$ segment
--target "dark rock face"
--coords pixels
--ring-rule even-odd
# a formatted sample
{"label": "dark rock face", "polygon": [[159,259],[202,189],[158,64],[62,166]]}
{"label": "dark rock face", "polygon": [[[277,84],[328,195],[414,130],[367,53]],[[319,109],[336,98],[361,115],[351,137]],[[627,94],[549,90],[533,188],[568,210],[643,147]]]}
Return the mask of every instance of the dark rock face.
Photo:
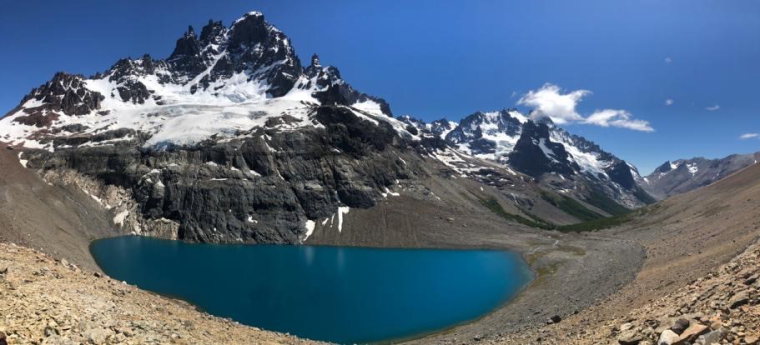
{"label": "dark rock face", "polygon": [[455,126],[451,124],[451,122],[444,118],[445,119],[434,120],[436,121],[431,122],[430,131],[435,135],[440,137],[443,133],[448,132],[454,129],[456,127]]}
{"label": "dark rock face", "polygon": [[322,102],[322,104],[337,104],[350,105],[359,102],[370,100],[378,103],[382,112],[391,117],[393,116],[389,105],[384,99],[371,96],[356,90],[350,85],[342,80],[339,70],[333,66],[321,66],[319,58],[315,53],[312,57],[310,65],[304,69],[305,76],[310,79],[309,83],[300,86],[301,88],[308,89],[315,85],[319,91],[315,92],[313,96]]}
{"label": "dark rock face", "polygon": [[247,73],[250,81],[262,81],[268,86],[267,92],[273,97],[279,97],[285,94],[291,89],[302,72],[300,61],[295,54],[288,37],[265,21],[263,15],[253,12],[239,19],[227,30],[220,21],[210,20],[208,24],[202,28],[200,37],[198,37],[192,27],[178,40],[175,49],[168,59],[171,69],[177,73],[177,80],[191,80],[205,71],[210,70],[192,90],[207,89],[211,83],[229,78],[237,73]]}
{"label": "dark rock face", "polygon": [[535,123],[531,121],[526,123],[522,129],[522,134],[509,156],[509,161],[512,167],[519,171],[531,176],[536,177],[552,172],[564,175],[572,174],[580,169],[576,163],[568,160],[568,154],[563,145],[556,143],[550,141],[548,124],[542,123]]}
{"label": "dark rock face", "polygon": [[200,35],[199,39],[202,45],[214,44],[218,44],[222,43],[226,29],[221,21],[214,21],[210,19],[207,25],[203,27]]}
{"label": "dark rock face", "polygon": [[43,128],[48,127],[55,121],[59,118],[59,115],[55,113],[45,113],[40,109],[31,110],[26,108],[25,111],[28,115],[20,116],[14,119],[14,121],[25,125],[38,127],[39,128]]}
{"label": "dark rock face", "polygon": [[[493,128],[491,134],[502,133],[511,136],[516,136],[520,134],[522,126],[519,120],[509,115],[509,109],[504,109],[493,115],[487,115],[481,112],[477,112],[462,119],[457,127],[447,134],[446,140],[454,144],[462,143],[471,140],[477,140],[482,138],[484,134],[482,129],[484,124],[490,124]],[[473,152],[476,153],[493,153],[493,151],[485,151],[483,152]],[[488,148],[488,145],[479,145],[484,148]]]}
{"label": "dark rock face", "polygon": [[669,161],[667,161],[661,165],[654,170],[653,173],[653,174],[662,173],[666,173],[672,170],[673,170],[672,163]]}
{"label": "dark rock face", "polygon": [[150,97],[150,93],[144,84],[138,81],[133,81],[131,80],[126,82],[121,86],[117,88],[119,95],[124,102],[130,102],[134,104],[143,104],[146,99]]}
{"label": "dark rock face", "polygon": [[[260,71],[255,77],[256,79],[266,81],[269,86],[268,92],[274,97],[282,96],[292,88],[302,71],[300,61],[296,56],[287,36],[266,22],[260,13],[249,13],[231,26],[229,33],[227,63],[232,65],[232,70],[239,73],[247,70]],[[211,81],[230,77],[229,67],[214,69],[209,77]],[[268,71],[263,68],[269,66]]]}
{"label": "dark rock face", "polygon": [[146,54],[140,59],[135,60],[129,59],[121,59],[110,68],[105,74],[109,80],[118,84],[123,84],[129,82],[135,83],[135,77],[139,77],[149,75],[156,75],[160,83],[167,83],[176,82],[175,78],[169,71],[169,65],[163,60],[155,60],[150,56]]}
{"label": "dark rock face", "polygon": [[[140,149],[140,143],[72,149],[59,149],[54,152],[34,151],[29,152],[30,167],[45,169],[73,169],[108,184],[121,186],[131,191],[142,215],[149,219],[168,219],[179,223],[179,239],[207,242],[298,243],[305,234],[305,221],[328,218],[334,215],[338,206],[365,208],[374,206],[381,190],[398,180],[418,177],[421,172],[400,161],[404,144],[390,126],[378,126],[354,115],[344,107],[323,106],[315,110],[317,119],[325,127],[291,132],[275,132],[263,128],[255,129],[243,139],[221,142],[209,142],[193,147],[177,147],[166,150]],[[128,135],[141,136],[132,132],[120,132],[87,139],[93,141]],[[61,145],[71,145],[75,142],[60,142]]]}
{"label": "dark rock face", "polygon": [[201,46],[191,25],[183,36],[177,40],[176,45],[174,50],[167,60],[173,67],[178,72],[189,78],[190,78],[204,71],[206,67],[204,59],[201,55]]}
{"label": "dark rock face", "polygon": [[619,184],[626,189],[634,189],[637,185],[637,184],[633,175],[630,168],[626,162],[622,161],[617,162],[606,169],[606,173],[607,173],[611,180]]}
{"label": "dark rock face", "polygon": [[44,109],[51,111],[60,111],[67,114],[76,115],[84,115],[95,109],[100,108],[100,102],[105,98],[99,93],[86,89],[83,84],[83,77],[79,75],[72,75],[61,72],[55,74],[52,80],[34,90],[22,100],[21,105],[30,99],[34,99],[45,103],[44,105],[35,109],[41,110]]}

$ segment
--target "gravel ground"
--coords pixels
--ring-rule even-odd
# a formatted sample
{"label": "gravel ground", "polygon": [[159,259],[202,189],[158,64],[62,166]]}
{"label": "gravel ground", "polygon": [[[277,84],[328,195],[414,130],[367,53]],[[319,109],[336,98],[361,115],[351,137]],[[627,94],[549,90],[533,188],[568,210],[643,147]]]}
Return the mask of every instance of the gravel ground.
{"label": "gravel ground", "polygon": [[187,303],[156,295],[91,272],[84,271],[64,260],[59,261],[37,251],[9,244],[0,244],[0,344],[4,340],[9,344],[231,344],[319,344],[291,336],[242,326],[234,322],[199,312]]}

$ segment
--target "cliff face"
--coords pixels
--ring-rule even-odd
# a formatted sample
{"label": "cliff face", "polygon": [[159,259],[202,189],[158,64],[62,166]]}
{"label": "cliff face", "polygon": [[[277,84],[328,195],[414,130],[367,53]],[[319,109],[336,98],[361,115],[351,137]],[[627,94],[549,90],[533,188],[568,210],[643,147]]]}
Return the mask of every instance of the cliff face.
{"label": "cliff face", "polygon": [[[308,238],[314,226],[312,220],[334,216],[339,207],[366,208],[374,206],[382,191],[393,186],[397,180],[416,177],[420,172],[401,158],[409,149],[390,126],[379,126],[357,117],[347,109],[333,106],[323,106],[314,109],[315,119],[321,124],[320,128],[278,133],[273,127],[257,128],[238,139],[220,141],[210,140],[191,147],[175,147],[163,150],[143,149],[139,139],[124,142],[118,145],[66,149],[29,151],[25,157],[30,168],[57,171],[71,169],[91,178],[129,190],[136,204],[134,210],[125,205],[115,207],[114,212],[130,211],[129,217],[138,217],[176,224],[176,233],[162,235],[182,239],[204,242],[298,243]],[[142,226],[135,225],[131,231],[142,232]]]}

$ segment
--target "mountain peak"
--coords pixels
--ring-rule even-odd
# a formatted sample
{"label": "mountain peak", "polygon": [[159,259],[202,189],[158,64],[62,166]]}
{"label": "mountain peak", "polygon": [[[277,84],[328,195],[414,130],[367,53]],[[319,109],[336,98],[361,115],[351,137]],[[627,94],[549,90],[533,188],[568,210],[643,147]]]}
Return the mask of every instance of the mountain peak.
{"label": "mountain peak", "polygon": [[199,39],[204,45],[211,44],[220,44],[223,39],[226,29],[221,21],[214,21],[211,19],[209,19],[208,24],[203,27],[200,35]]}
{"label": "mountain peak", "polygon": [[309,66],[320,67],[321,67],[319,56],[315,53],[314,53],[311,58],[311,65]]}
{"label": "mountain peak", "polygon": [[[378,114],[392,116],[389,105],[383,100],[357,91],[342,79],[337,67],[321,66],[317,54],[313,56],[312,65],[304,69],[287,36],[265,20],[261,12],[254,11],[246,14],[226,28],[221,21],[209,20],[198,36],[192,25],[180,36],[171,55],[165,59],[155,59],[147,55],[137,59],[127,58],[121,59],[103,73],[88,77],[60,73],[25,97],[20,104],[7,115],[9,125],[24,124],[12,130],[13,134],[5,139],[54,150],[56,145],[50,139],[42,143],[30,139],[32,133],[48,129],[41,137],[59,133],[62,126],[82,124],[91,121],[79,116],[98,113],[97,121],[141,132],[149,139],[145,146],[161,144],[190,145],[220,132],[227,134],[261,125],[269,117],[290,116],[299,120],[305,127],[313,122],[307,118],[315,106],[326,105],[349,106],[367,116]],[[219,121],[195,126],[190,133],[171,133],[171,126],[164,122],[203,112],[209,119],[219,117]],[[224,107],[240,105],[246,104],[231,115]],[[87,125],[88,131],[95,131],[96,127]]]}
{"label": "mountain peak", "polygon": [[661,165],[656,168],[653,172],[654,173],[666,173],[674,169],[673,164],[668,160]]}
{"label": "mountain peak", "polygon": [[272,33],[275,32],[280,33],[279,30],[273,30],[273,27],[266,22],[263,15],[259,12],[250,12],[234,22],[230,29],[229,44],[231,48],[240,48],[253,47],[257,44],[267,43],[267,40],[272,38]]}

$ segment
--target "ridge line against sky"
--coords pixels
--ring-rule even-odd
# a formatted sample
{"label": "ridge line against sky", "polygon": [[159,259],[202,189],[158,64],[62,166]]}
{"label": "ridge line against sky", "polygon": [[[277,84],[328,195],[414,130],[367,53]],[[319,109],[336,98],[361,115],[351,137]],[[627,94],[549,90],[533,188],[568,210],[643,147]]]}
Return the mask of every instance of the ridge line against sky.
{"label": "ridge line against sky", "polygon": [[[760,3],[753,1],[665,1],[645,0],[636,2],[578,1],[431,1],[259,1],[184,1],[181,6],[174,2],[137,0],[123,3],[106,3],[94,0],[74,0],[66,3],[33,1],[6,3],[0,17],[0,30],[9,34],[0,36],[0,45],[6,48],[0,59],[0,105],[2,114],[16,106],[27,91],[49,80],[57,70],[88,75],[108,68],[120,58],[148,53],[157,58],[167,57],[187,25],[202,26],[212,17],[228,24],[250,10],[261,10],[269,21],[288,35],[302,61],[316,51],[324,63],[338,67],[345,79],[359,90],[387,99],[396,115],[408,114],[429,121],[443,117],[458,120],[471,113],[520,105],[523,110],[534,108],[562,117],[563,127],[600,144],[602,148],[638,166],[645,174],[666,160],[699,156],[715,158],[737,153],[758,151],[760,127],[760,98],[756,97],[755,81],[760,78]],[[578,99],[572,108],[550,107],[535,94],[555,88],[560,98],[569,94]],[[559,108],[572,112],[551,113]]]}

